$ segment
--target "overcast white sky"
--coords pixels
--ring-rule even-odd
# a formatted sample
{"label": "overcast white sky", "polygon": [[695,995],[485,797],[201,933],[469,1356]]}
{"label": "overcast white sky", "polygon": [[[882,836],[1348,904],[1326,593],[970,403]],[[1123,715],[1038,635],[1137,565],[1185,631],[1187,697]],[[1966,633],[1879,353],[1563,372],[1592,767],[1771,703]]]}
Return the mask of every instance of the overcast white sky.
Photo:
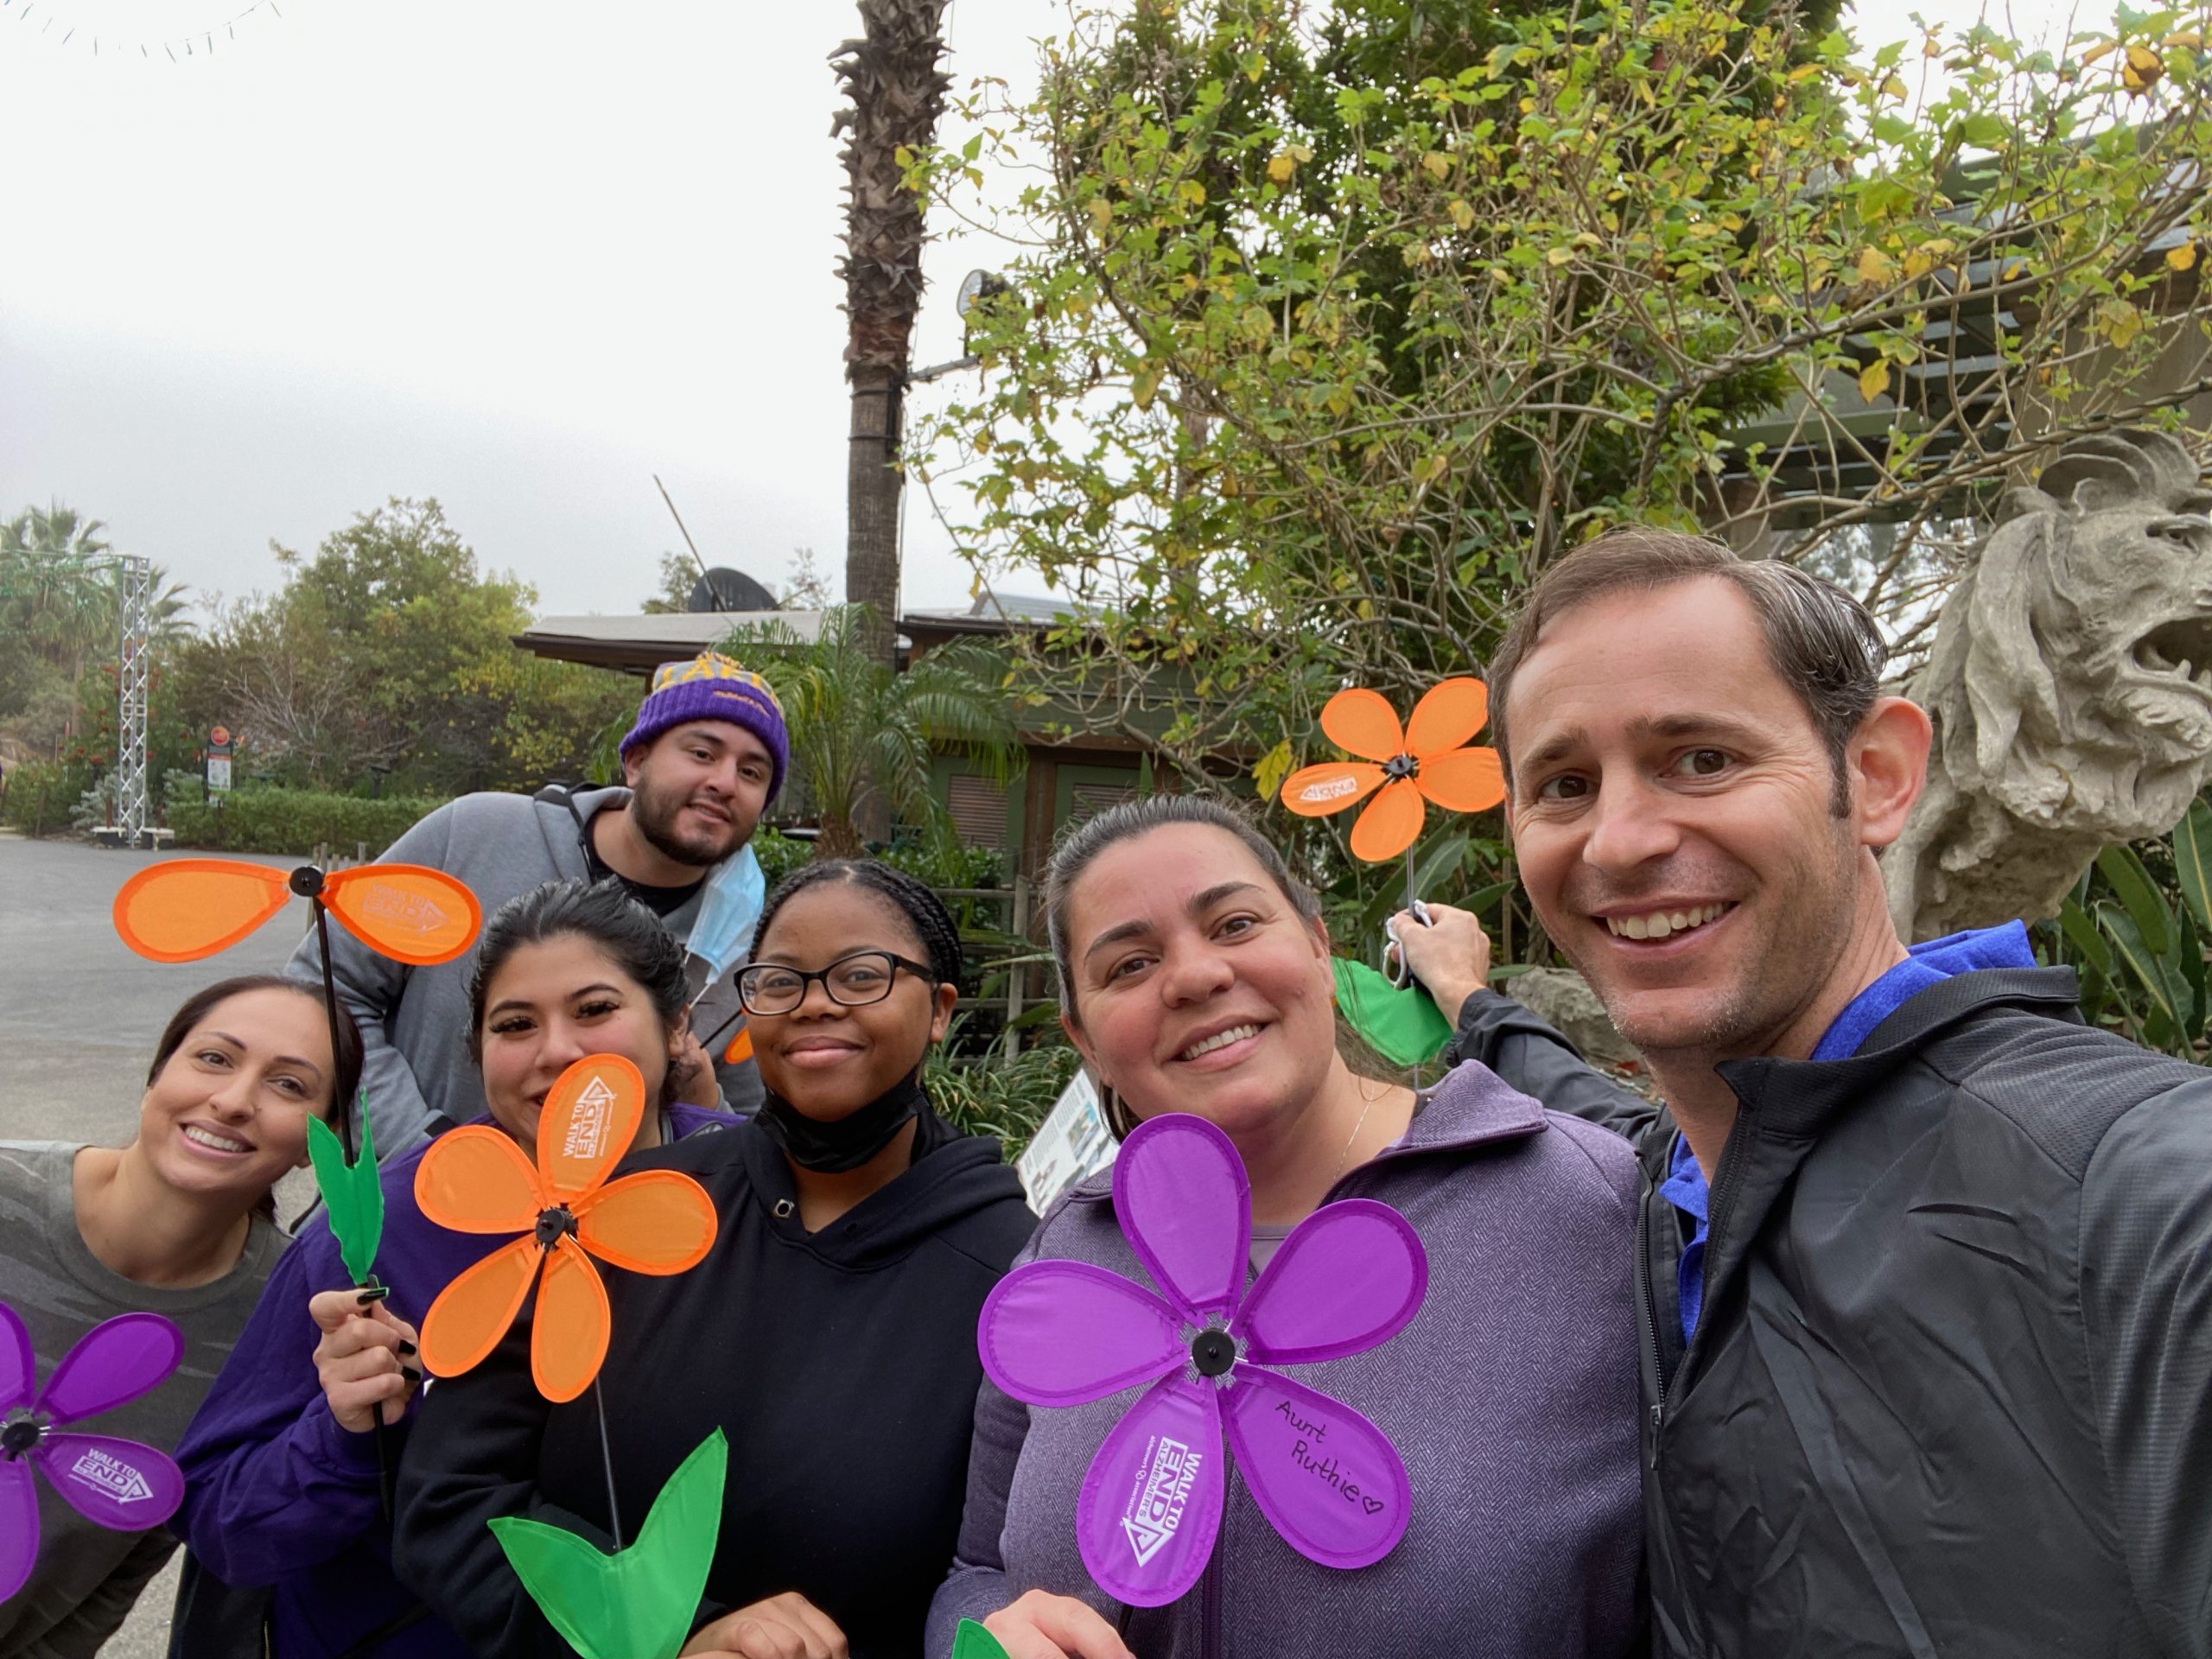
{"label": "overcast white sky", "polygon": [[[658,553],[681,545],[650,476],[660,473],[707,556],[778,583],[799,545],[842,580],[846,409],[837,258],[842,176],[828,128],[838,99],[826,56],[858,23],[845,0],[277,0],[223,28],[250,0],[0,0],[0,101],[10,159],[0,187],[0,514],[54,498],[105,519],[118,549],[149,555],[203,594],[275,586],[270,538],[304,549],[389,495],[435,495],[484,563],[535,582],[543,612],[632,612],[655,584]],[[1060,0],[954,0],[949,23],[954,74],[1028,78],[1032,38],[1055,29]],[[909,499],[904,602],[962,603],[970,580],[918,494]],[[934,248],[917,362],[957,355],[952,287],[988,253],[970,243]],[[1974,6],[1877,0],[1862,8],[1861,41],[1910,34],[1909,12],[1971,18]],[[2013,28],[2039,36],[2064,13],[2055,0],[2019,0]],[[185,54],[138,46],[212,28],[216,49]]]}

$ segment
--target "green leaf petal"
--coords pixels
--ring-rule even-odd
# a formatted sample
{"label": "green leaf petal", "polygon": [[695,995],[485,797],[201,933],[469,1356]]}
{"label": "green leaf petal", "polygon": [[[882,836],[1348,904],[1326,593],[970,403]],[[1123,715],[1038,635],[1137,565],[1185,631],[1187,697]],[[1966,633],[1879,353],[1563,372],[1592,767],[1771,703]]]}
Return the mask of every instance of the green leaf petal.
{"label": "green leaf petal", "polygon": [[2174,925],[2171,910],[2159,896],[2145,866],[2131,848],[2116,843],[2104,848],[2097,855],[2097,866],[2114,890],[2139,934],[2141,943],[2155,956],[2164,956],[2173,948]]}
{"label": "green leaf petal", "polygon": [[957,1628],[951,1659],[1010,1659],[1007,1651],[982,1625],[973,1620],[963,1618]]}
{"label": "green leaf petal", "polygon": [[498,1517],[488,1522],[523,1586],[561,1636],[587,1659],[673,1659],[689,1637],[714,1556],[719,1531],[728,1459],[727,1440],[718,1428],[687,1457],[660,1491],[635,1542],[612,1557],[567,1530],[526,1517]]}
{"label": "green leaf petal", "polygon": [[2212,935],[2212,804],[2198,798],[2173,834],[2172,843],[2181,892],[2201,931]]}
{"label": "green leaf petal", "polygon": [[313,1169],[343,1262],[356,1284],[368,1284],[380,1242],[384,1215],[384,1200],[375,1155],[365,1091],[360,1097],[357,1117],[360,1131],[359,1158],[348,1165],[339,1137],[321,1118],[308,1120],[308,1149]]}

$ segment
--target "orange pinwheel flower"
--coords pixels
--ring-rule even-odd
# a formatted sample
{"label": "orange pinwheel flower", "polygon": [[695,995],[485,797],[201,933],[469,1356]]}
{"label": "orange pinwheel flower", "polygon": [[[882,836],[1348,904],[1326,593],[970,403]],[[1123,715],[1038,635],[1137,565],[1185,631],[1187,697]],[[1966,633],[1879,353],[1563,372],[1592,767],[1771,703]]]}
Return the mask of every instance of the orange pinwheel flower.
{"label": "orange pinwheel flower", "polygon": [[418,1165],[414,1191],[424,1216],[452,1231],[521,1234],[448,1283],[420,1327],[420,1355],[433,1375],[453,1377],[480,1363],[505,1336],[535,1282],[539,1286],[530,1345],[533,1378],[542,1395],[556,1403],[573,1400],[592,1383],[604,1361],[612,1332],[608,1299],[592,1256],[634,1272],[664,1276],[684,1271],[703,1259],[716,1234],[713,1202],[697,1181],[678,1171],[647,1170],[605,1184],[605,1178],[631,1145],[645,1109],[643,1077],[626,1058],[602,1053],[569,1066],[550,1092],[537,1125],[535,1167],[509,1135],[486,1125],[453,1128],[429,1147]]}
{"label": "orange pinwheel flower", "polygon": [[1349,688],[1332,696],[1321,712],[1321,726],[1327,737],[1361,760],[1327,762],[1301,769],[1286,779],[1280,796],[1284,804],[1300,816],[1319,817],[1339,812],[1374,795],[1355,824],[1349,842],[1355,857],[1376,863],[1394,859],[1412,845],[1422,829],[1427,801],[1449,811],[1474,812],[1499,804],[1505,793],[1500,760],[1493,749],[1465,747],[1487,721],[1487,693],[1481,681],[1464,677],[1442,680],[1422,696],[1403,729],[1391,704],[1376,691]]}
{"label": "orange pinwheel flower", "polygon": [[327,874],[308,866],[289,872],[243,861],[186,858],[151,864],[126,880],[113,903],[113,923],[133,951],[160,963],[181,963],[207,958],[239,942],[272,918],[294,894],[319,899],[341,925],[369,949],[410,965],[429,967],[455,959],[473,944],[480,922],[480,906],[467,886],[439,870],[410,864],[375,863]]}

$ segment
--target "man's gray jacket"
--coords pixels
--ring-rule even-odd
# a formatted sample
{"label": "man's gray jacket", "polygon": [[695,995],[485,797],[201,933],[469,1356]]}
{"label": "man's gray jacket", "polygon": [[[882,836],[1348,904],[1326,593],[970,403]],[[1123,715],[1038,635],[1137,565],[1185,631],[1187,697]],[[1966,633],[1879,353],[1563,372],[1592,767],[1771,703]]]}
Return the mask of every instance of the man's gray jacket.
{"label": "man's gray jacket", "polygon": [[[373,953],[334,925],[330,930],[337,994],[359,1021],[365,1047],[364,1078],[379,1160],[389,1160],[424,1138],[435,1117],[465,1123],[486,1109],[480,1071],[467,1053],[468,986],[478,956],[474,948],[449,963],[415,969]],[[586,854],[583,827],[600,811],[628,800],[626,789],[579,791],[569,802],[553,791],[538,798],[486,791],[459,798],[426,816],[382,855],[383,861],[429,866],[456,877],[474,892],[486,920],[505,902],[550,880],[581,878],[597,873]],[[693,1028],[713,1052],[725,1102],[734,1110],[749,1113],[759,1106],[762,1087],[752,1060],[724,1065],[721,1058],[743,1025],[733,982],[745,957],[735,962],[693,1010]],[[311,928],[286,969],[289,976],[320,984],[321,966],[315,933]],[[686,938],[702,902],[703,888],[662,921],[678,943]]]}
{"label": "man's gray jacket", "polygon": [[1684,1234],[1678,1212],[1659,1194],[1675,1131],[1669,1116],[1585,1068],[1562,1038],[1509,999],[1478,991],[1463,1007],[1455,1046],[1551,1107],[1602,1122],[1637,1142],[1644,1174],[1638,1238],[1647,1543],[1658,1652],[1687,1659],[2019,1659],[2025,1655],[2194,1659],[2212,1656],[2212,1075],[2081,1024],[2070,969],[1967,972],[1920,993],[1888,1016],[1852,1058],[1826,1063],[1745,1059],[1719,1067],[1741,1109],[1713,1183],[1700,1322],[1685,1352],[1676,1289]]}

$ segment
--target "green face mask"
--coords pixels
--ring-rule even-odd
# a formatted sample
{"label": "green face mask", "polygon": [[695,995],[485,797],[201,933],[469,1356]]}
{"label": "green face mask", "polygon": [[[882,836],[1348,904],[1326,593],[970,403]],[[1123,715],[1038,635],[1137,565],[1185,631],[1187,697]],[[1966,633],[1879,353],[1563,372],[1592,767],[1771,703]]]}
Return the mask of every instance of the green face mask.
{"label": "green face mask", "polygon": [[1338,957],[1332,960],[1338,1009],[1346,1020],[1376,1052],[1395,1065],[1413,1067],[1433,1059],[1451,1039],[1454,1028],[1425,990],[1416,984],[1402,990],[1393,987],[1383,975],[1363,963]]}

